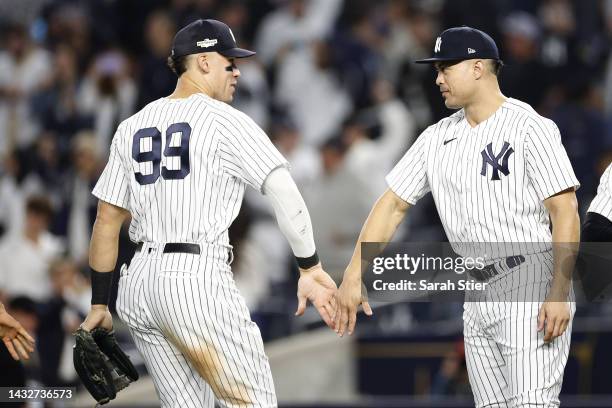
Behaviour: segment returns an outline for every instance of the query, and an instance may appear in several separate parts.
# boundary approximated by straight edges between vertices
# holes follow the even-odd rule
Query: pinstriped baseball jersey
[[[579,184],[561,141],[559,130],[552,120],[541,117],[528,105],[510,97],[491,117],[473,128],[467,122],[463,109],[427,128],[387,177],[387,181],[392,191],[409,203],[414,204],[427,192],[431,191],[448,238],[452,242],[551,242],[548,213],[541,201],[567,188],[578,188]]]
[[[109,160],[93,192],[100,199],[131,211],[130,238],[143,244],[127,268],[122,268],[118,291],[117,312],[128,327],[153,379],[162,407],[276,407],[277,403],[270,369],[259,329],[251,320],[244,300],[236,287],[228,261],[228,228],[238,214],[247,184],[259,190],[272,169],[288,164],[260,128],[247,116],[226,104],[202,94],[196,94],[184,99],[161,98],[120,124],[112,143]],[[199,243],[200,253],[166,252],[166,245],[170,243]]]
[[[249,117],[228,105],[202,94],[195,94],[185,99],[163,98],[149,104],[139,112],[121,123],[113,139],[108,163],[93,191],[94,195],[104,201],[128,209],[131,213],[130,238],[135,242],[203,242],[222,245],[229,245],[227,230],[239,212],[246,185],[260,190],[268,174],[274,169],[288,164],[262,130]]]
[[[588,209],[588,212],[595,212],[607,218],[612,221],[612,164],[610,164],[602,175],[596,196],[591,203]]]
[[[513,243],[509,245],[491,245],[494,258],[522,254],[525,262],[516,267],[511,267],[489,280],[484,302],[477,302],[467,294],[463,313],[466,359],[469,377],[477,407],[536,406],[557,406],[570,344],[571,320],[576,306],[570,302],[570,323],[567,330],[549,345],[544,345],[542,332],[537,332],[537,317],[553,277],[552,239],[548,213],[542,201],[562,190],[580,187],[561,141],[559,130],[553,122],[538,115],[529,105],[510,98],[490,117],[472,129],[462,110],[430,127],[423,133],[387,177],[389,188],[404,200],[412,204],[431,191],[447,235],[456,251],[465,256],[483,256],[475,243]],[[528,244],[539,241],[542,245]]]

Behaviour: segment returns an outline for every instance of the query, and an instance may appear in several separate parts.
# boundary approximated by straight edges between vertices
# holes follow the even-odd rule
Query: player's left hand
[[[304,313],[308,300],[314,305],[323,320],[329,327],[333,329],[333,322],[332,317],[335,311],[335,301],[334,296],[337,290],[337,286],[331,277],[324,271],[320,263],[308,269],[300,269],[300,277],[298,283],[297,298],[298,296],[298,307],[295,315],[300,316]]]
[[[569,325],[570,317],[570,308],[568,302],[550,301],[545,301],[542,305],[538,317],[538,331],[541,331],[545,329],[544,336],[544,342],[548,343],[563,334]]]
[[[6,346],[13,359],[17,360],[24,359],[29,359],[29,353],[34,352],[34,340],[30,334],[24,329],[20,323],[7,312],[2,304],[0,302],[0,337]]]
[[[95,328],[100,327],[106,329],[110,331],[113,326],[112,320],[112,316],[108,309],[108,307],[104,305],[92,305],[90,310],[85,320],[80,327],[89,332]]]

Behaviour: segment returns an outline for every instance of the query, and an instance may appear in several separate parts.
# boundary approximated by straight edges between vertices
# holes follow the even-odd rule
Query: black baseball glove
[[[76,344],[73,349],[73,360],[75,368],[84,385],[99,405],[105,404],[116,397],[117,392],[128,386],[132,382],[138,380],[138,373],[128,357],[119,347],[115,338],[114,332],[101,328],[96,328],[89,332],[81,328],[74,333]]]

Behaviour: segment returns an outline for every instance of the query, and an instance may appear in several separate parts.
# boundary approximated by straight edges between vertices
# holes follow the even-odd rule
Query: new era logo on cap
[[[432,57],[416,61],[418,63],[433,63],[439,61],[458,61],[470,59],[487,59],[500,60],[498,49],[493,39],[487,34],[479,30],[465,26],[449,28],[444,31],[437,37],[434,48],[434,54]],[[444,48],[441,47],[444,43]]]

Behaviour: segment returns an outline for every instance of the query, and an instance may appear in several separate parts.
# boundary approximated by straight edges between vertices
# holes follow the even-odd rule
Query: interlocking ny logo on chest
[[[508,166],[509,157],[514,153],[512,146],[511,148],[509,143],[504,141],[503,145],[500,152],[496,154],[493,151],[493,144],[489,143],[481,152],[482,160],[482,164],[481,175],[486,177],[489,165],[492,167],[492,175],[491,180],[494,181],[500,180],[499,172],[501,172],[504,176],[508,176],[510,173]]]

